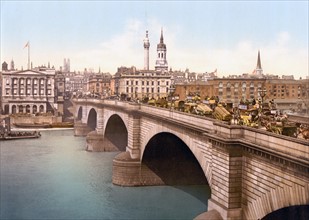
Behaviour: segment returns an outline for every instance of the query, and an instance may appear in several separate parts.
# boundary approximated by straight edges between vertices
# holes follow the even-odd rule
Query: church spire
[[[255,71],[253,72],[257,75],[262,76],[263,74],[263,70],[261,65],[260,52],[259,50],[258,52],[257,65]]]
[[[164,44],[163,33],[163,28],[161,28],[161,35],[160,40],[160,44]]]
[[[168,65],[167,61],[166,56],[167,51],[166,44],[164,44],[163,33],[163,28],[161,28],[161,31],[160,42],[161,43],[157,44],[157,58],[155,68],[156,71],[165,72],[169,71],[168,70]]]

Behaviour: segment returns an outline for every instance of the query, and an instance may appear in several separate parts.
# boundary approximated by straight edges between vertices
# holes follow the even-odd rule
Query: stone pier
[[[86,135],[94,129],[91,129],[90,126],[89,128],[87,124],[83,123],[80,121],[75,121],[74,126],[74,135],[77,136],[88,136]]]
[[[87,151],[96,152],[115,152],[120,150],[112,143],[106,138],[104,138],[102,134],[98,134],[97,131],[92,131],[87,135],[86,140],[86,149]]]

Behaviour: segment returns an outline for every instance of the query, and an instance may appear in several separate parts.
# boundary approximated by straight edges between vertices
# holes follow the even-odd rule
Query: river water
[[[207,211],[207,201],[210,196],[210,190],[208,186],[162,186],[140,187],[120,187],[112,184],[112,159],[119,153],[111,152],[90,153],[85,151],[85,137],[75,137],[73,130],[47,130],[41,132],[42,136],[38,139],[0,141],[0,219],[108,219],[192,219],[201,213]]]

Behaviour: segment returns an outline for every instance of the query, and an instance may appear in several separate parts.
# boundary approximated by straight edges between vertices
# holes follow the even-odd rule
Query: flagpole
[[[28,70],[30,70],[30,42],[28,42]]]

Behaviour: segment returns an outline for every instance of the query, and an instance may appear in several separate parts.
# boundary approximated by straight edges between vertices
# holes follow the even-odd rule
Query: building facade
[[[202,82],[198,81],[185,84],[180,84],[175,86],[176,88],[175,93],[178,94],[181,100],[185,100],[187,95],[192,94],[199,94],[203,99],[214,96],[218,96],[219,100],[226,103],[231,103],[238,105],[241,100],[245,100],[252,101],[253,99],[262,100],[262,95],[265,102],[268,101],[273,100],[276,104],[278,110],[283,110],[300,111],[305,112],[309,107],[309,79],[296,80],[294,79],[258,78],[248,77],[229,77],[227,78],[218,78],[208,79],[207,82]],[[264,89],[264,94],[261,93]]]
[[[30,113],[34,114],[40,112],[44,113],[49,112],[55,112],[55,70],[48,69],[43,71],[37,70],[11,71],[2,71],[2,101],[1,106],[4,114],[25,113]]]
[[[135,99],[142,99],[146,97],[150,98],[167,97],[169,93],[171,84],[171,78],[169,74],[163,74],[158,72],[154,70],[138,70],[134,67],[128,68],[123,67],[119,68],[117,73],[116,73],[114,78],[116,86],[115,93],[116,91],[116,95],[120,96],[124,94],[128,97]]]
[[[109,73],[98,73],[89,76],[87,84],[88,88],[87,92],[88,91],[92,94],[94,94],[101,97],[106,97],[110,95],[110,88],[111,74]]]

